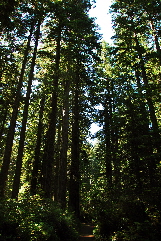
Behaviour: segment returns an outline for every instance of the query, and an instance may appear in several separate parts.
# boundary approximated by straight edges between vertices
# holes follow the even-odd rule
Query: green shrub
[[[77,228],[75,224],[74,216],[67,212],[63,212],[53,201],[49,200],[42,199],[38,196],[29,197],[18,201],[9,200],[1,201],[0,210],[0,240],[10,240],[37,241],[35,240],[41,241],[45,240],[64,241],[64,240],[69,241],[74,241],[78,240],[78,235]]]
[[[161,218],[160,211],[155,207],[150,207],[149,203],[144,202],[136,198],[122,196],[118,200],[114,202],[110,199],[105,201],[99,206],[100,210],[97,220],[98,225],[96,231],[96,236],[97,240],[104,241],[109,241],[113,240],[120,241],[139,241],[137,240],[146,241],[159,241],[161,236]]]

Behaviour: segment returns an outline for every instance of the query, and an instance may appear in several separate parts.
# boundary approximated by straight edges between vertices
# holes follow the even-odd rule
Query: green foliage
[[[133,194],[129,195],[122,193],[116,193],[112,192],[106,192],[106,193],[96,208],[97,210],[97,216],[96,221],[97,225],[95,230],[96,240],[109,241],[111,240],[124,241],[130,240],[135,241],[141,240],[148,241],[152,240],[159,241],[160,239],[161,215],[159,207],[158,207],[150,202],[150,196],[142,199],[137,196]]]
[[[45,200],[41,199],[38,195],[31,197],[26,195],[26,197],[18,201],[10,200],[1,201],[0,206],[0,240],[22,240],[26,241],[31,240],[49,240],[62,241],[66,240],[70,241],[74,241],[78,239],[77,227],[73,215],[67,212],[63,212],[53,201],[49,200]]]

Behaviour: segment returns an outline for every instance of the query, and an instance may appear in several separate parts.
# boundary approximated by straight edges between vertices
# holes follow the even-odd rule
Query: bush
[[[150,204],[136,198],[122,196],[115,202],[110,199],[106,199],[106,201],[102,201],[102,203],[99,207],[100,211],[97,220],[98,226],[96,232],[96,236],[97,240],[106,241],[114,240],[119,241],[136,241],[140,240],[145,241],[150,241],[152,240],[159,241],[161,236],[161,219],[159,210],[155,207],[150,207]]]
[[[77,228],[75,224],[74,216],[67,212],[63,212],[53,201],[41,199],[39,196],[30,197],[17,201],[9,200],[1,201],[0,212],[0,240],[10,240],[14,241],[15,240],[32,241],[36,240],[41,241],[45,240],[64,241],[64,240],[69,241],[74,241],[78,240],[78,235]]]

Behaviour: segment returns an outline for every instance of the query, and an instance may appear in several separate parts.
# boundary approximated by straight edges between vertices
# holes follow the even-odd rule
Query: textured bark
[[[38,175],[38,171],[39,171],[41,167],[40,158],[40,153],[41,143],[42,135],[43,125],[42,121],[44,109],[44,106],[45,98],[42,98],[41,101],[40,105],[39,120],[37,136],[36,146],[35,151],[35,156],[33,164],[32,178],[31,181],[31,194],[34,195],[36,194],[37,185],[39,176]]]
[[[129,149],[131,153],[131,157],[132,161],[131,162],[131,166],[132,174],[134,174],[135,178],[136,187],[136,191],[137,193],[141,193],[142,191],[142,182],[141,175],[142,167],[142,163],[140,159],[140,149],[141,141],[139,141],[140,133],[139,134],[138,123],[139,125],[137,115],[135,111],[135,107],[132,103],[130,97],[127,101],[127,108],[129,116],[129,132],[128,130],[129,138],[128,144],[129,142]]]
[[[159,131],[159,128],[155,112],[155,108],[152,99],[152,95],[151,90],[150,90],[147,76],[143,58],[140,47],[139,42],[136,35],[136,37],[135,37],[137,52],[138,50],[138,54],[140,61],[140,67],[142,72],[142,76],[144,83],[144,84],[146,91],[146,97],[149,108],[150,118],[152,123],[153,133],[153,137],[157,151],[160,156],[161,152],[161,139]]]
[[[12,198],[17,199],[18,197],[20,181],[23,154],[25,137],[26,128],[28,113],[29,103],[31,91],[33,77],[34,75],[34,70],[36,58],[38,42],[40,33],[40,23],[39,21],[37,29],[36,34],[35,44],[34,51],[32,59],[31,68],[30,70],[28,83],[26,96],[25,99],[25,103],[23,113],[22,125],[20,135],[20,139],[19,143],[18,154],[16,163],[16,167],[14,179],[12,193]]]
[[[57,107],[58,90],[59,72],[60,55],[61,43],[61,28],[62,27],[58,26],[58,32],[56,49],[55,66],[55,72],[53,77],[53,81],[54,89],[52,95],[51,112],[49,120],[49,127],[46,136],[46,142],[44,152],[42,167],[41,174],[41,179],[42,189],[44,193],[44,196],[48,198],[52,198],[53,192],[53,178],[52,171],[54,160],[54,149],[55,139],[56,127]]]
[[[67,159],[68,141],[68,137],[69,119],[69,90],[70,84],[69,80],[67,80],[65,85],[64,96],[63,112],[62,131],[62,145],[60,155],[60,162],[59,181],[59,198],[62,208],[65,208],[66,206],[66,198],[67,180]]]
[[[117,154],[118,152],[118,124],[116,119],[113,114],[114,113],[116,112],[116,107],[114,93],[114,85],[113,81],[106,80],[108,81],[107,88],[108,93],[107,97],[108,107],[106,107],[108,112],[107,116],[105,116],[107,120],[108,116],[109,118],[109,120],[105,121],[107,126],[104,128],[107,128],[107,133],[105,134],[108,134],[111,141],[109,141],[107,142],[106,153],[107,153],[108,149],[108,144],[109,146],[110,156],[111,156],[109,160],[109,154],[107,154],[106,155],[106,162],[110,161],[109,162],[108,166],[109,172],[109,186],[115,185],[117,187],[121,185],[120,174],[120,159],[119,159]],[[108,173],[106,170],[106,177]],[[112,163],[113,165],[113,171],[112,168]],[[108,126],[109,124],[109,128]],[[113,181],[112,179],[113,177]]]
[[[112,185],[112,150],[111,135],[111,131],[112,127],[111,123],[112,113],[111,98],[110,100],[109,92],[106,98],[105,111],[105,140],[106,150],[105,155],[106,171],[106,175],[108,182],[110,188]]]
[[[121,166],[120,159],[121,159],[119,155],[117,155],[118,151],[119,144],[118,141],[118,128],[115,122],[115,126],[114,128],[113,126],[114,130],[112,134],[112,158],[114,167],[114,171],[112,172],[114,172],[113,177],[114,175],[114,180],[113,182],[115,186],[119,188],[121,185],[120,167]]]
[[[4,196],[5,189],[7,180],[8,173],[10,161],[12,150],[13,143],[15,130],[16,126],[16,122],[18,113],[18,110],[21,98],[21,89],[22,87],[24,74],[28,56],[32,34],[33,33],[34,23],[31,27],[30,31],[30,35],[28,36],[28,40],[24,55],[23,63],[22,64],[21,71],[17,88],[15,102],[14,100],[13,110],[12,114],[6,142],[5,151],[4,155],[3,162],[0,175],[0,196]]]
[[[74,95],[73,106],[73,110],[72,129],[72,137],[71,156],[71,161],[70,174],[69,193],[69,206],[75,213],[78,218],[80,214],[80,198],[79,194],[80,184],[80,173],[79,166],[80,168],[79,159],[79,77],[79,70],[77,70],[76,77],[76,81]]]
[[[57,202],[59,202],[59,178],[60,162],[60,156],[62,140],[61,141],[62,135],[62,121],[60,120],[62,117],[62,113],[60,109],[61,114],[60,112],[60,114],[58,114],[59,118],[60,118],[58,122],[59,122],[58,126],[57,127],[57,140],[54,147],[54,158],[55,156],[54,162],[55,166],[54,175],[54,186],[53,184],[54,192],[54,200]]]
[[[145,102],[142,92],[141,87],[140,79],[140,75],[139,68],[136,68],[135,74],[137,82],[139,97],[139,102],[141,118],[142,119],[140,122],[140,127],[139,132],[142,139],[142,156],[146,157],[148,170],[149,174],[149,180],[152,187],[154,184],[154,176],[156,165],[155,161],[153,159],[153,151],[152,140],[149,128],[149,121],[148,110],[146,109]]]
[[[3,105],[4,110],[2,114],[1,112],[1,124],[2,122],[0,129],[0,143],[1,141],[5,127],[7,117],[8,111],[7,106],[4,107]]]

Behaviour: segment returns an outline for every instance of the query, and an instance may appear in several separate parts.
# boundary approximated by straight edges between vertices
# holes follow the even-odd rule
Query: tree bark
[[[62,144],[60,156],[60,163],[59,182],[59,198],[62,208],[65,209],[66,207],[66,199],[67,181],[67,160],[68,142],[68,137],[69,119],[69,92],[70,82],[68,79],[65,84],[64,96],[63,113],[62,132]]]
[[[24,74],[27,61],[28,55],[30,48],[31,37],[32,37],[34,26],[34,22],[31,27],[29,37],[28,35],[28,40],[26,48],[24,53],[24,57],[21,69],[21,71],[17,88],[15,102],[14,100],[13,110],[12,114],[6,142],[5,151],[4,155],[3,162],[0,175],[0,196],[2,197],[4,196],[7,179],[10,161],[12,150],[13,143],[16,125],[17,116],[18,114],[18,110],[21,98],[21,89],[22,87]]]
[[[152,139],[150,133],[149,126],[149,122],[148,111],[146,108],[143,95],[141,89],[140,76],[139,69],[140,68],[136,67],[135,74],[137,82],[139,98],[140,112],[141,116],[140,127],[140,132],[139,130],[142,140],[142,155],[147,158],[146,159],[149,175],[149,180],[152,187],[154,184],[154,177],[156,166],[155,162],[153,159],[153,152]]]
[[[22,125],[20,135],[20,139],[19,143],[18,154],[17,158],[15,174],[13,183],[12,196],[13,199],[18,199],[19,188],[20,182],[21,170],[22,166],[22,162],[24,146],[25,136],[27,119],[28,115],[29,102],[30,98],[32,83],[33,78],[34,74],[34,70],[36,58],[38,43],[40,32],[40,20],[38,23],[36,34],[35,44],[34,51],[32,59],[31,68],[30,70],[28,83],[26,96],[25,99],[25,103],[23,113]]]
[[[57,133],[57,140],[54,147],[54,158],[55,156],[54,162],[55,166],[54,175],[54,183],[53,187],[54,191],[54,201],[59,202],[59,184],[60,186],[59,180],[60,164],[60,156],[62,141],[62,118],[61,120],[62,116],[62,111],[61,109],[59,114],[58,112],[58,117],[59,121],[58,119],[57,131],[56,129]]]
[[[49,127],[46,136],[46,141],[42,165],[41,176],[41,181],[42,189],[44,193],[44,196],[48,198],[52,198],[53,192],[53,181],[52,172],[54,160],[54,149],[55,139],[56,127],[57,107],[58,91],[59,71],[60,58],[61,40],[61,26],[59,22],[56,50],[55,65],[55,69],[54,73],[53,80],[54,89],[52,95],[51,112],[49,120]]]
[[[2,114],[1,112],[1,124],[2,122],[0,129],[0,142],[1,142],[3,134],[5,127],[5,125],[7,117],[8,111],[7,106],[4,107],[3,105],[4,110]]]
[[[42,119],[43,118],[44,106],[45,99],[44,96],[41,100],[40,104],[39,121],[38,127],[37,138],[35,152],[35,156],[33,164],[33,169],[32,173],[31,186],[30,190],[32,195],[34,195],[36,194],[38,179],[38,171],[39,171],[41,167],[40,158],[40,154],[41,142],[43,126]]]
[[[129,149],[131,153],[131,166],[132,174],[134,174],[135,178],[135,183],[133,183],[136,187],[135,189],[138,194],[142,192],[142,180],[141,175],[142,167],[142,163],[140,159],[140,148],[141,142],[139,139],[140,135],[138,127],[138,120],[137,115],[135,111],[135,107],[131,101],[131,100],[130,96],[129,99],[127,101],[127,110],[129,114],[129,128],[128,135]]]
[[[149,108],[151,122],[152,122],[153,133],[153,137],[155,145],[156,148],[159,155],[161,154],[161,139],[159,131],[159,128],[155,112],[155,108],[152,99],[152,95],[151,90],[150,90],[147,76],[143,58],[140,47],[139,42],[136,35],[135,37],[136,47],[140,61],[140,66],[142,73],[142,77],[143,79],[146,92],[146,97]]]
[[[109,95],[110,95],[109,90],[108,88],[107,92],[108,91],[106,99],[105,108],[105,144],[106,148],[105,155],[106,171],[106,175],[108,182],[109,187],[112,187],[112,152],[111,135],[112,127],[111,123],[112,113],[111,99]],[[109,86],[108,87],[109,89]]]
[[[80,197],[79,193],[80,187],[80,171],[79,169],[80,165],[79,156],[80,152],[79,147],[79,84],[80,78],[79,73],[79,69],[78,69],[77,69],[76,76],[76,81],[74,95],[73,106],[73,110],[72,129],[72,137],[71,156],[71,161],[70,174],[69,193],[69,207],[70,207],[72,211],[74,211],[77,217],[81,216],[80,215]],[[80,68],[79,67],[79,63],[77,67],[78,68]]]

